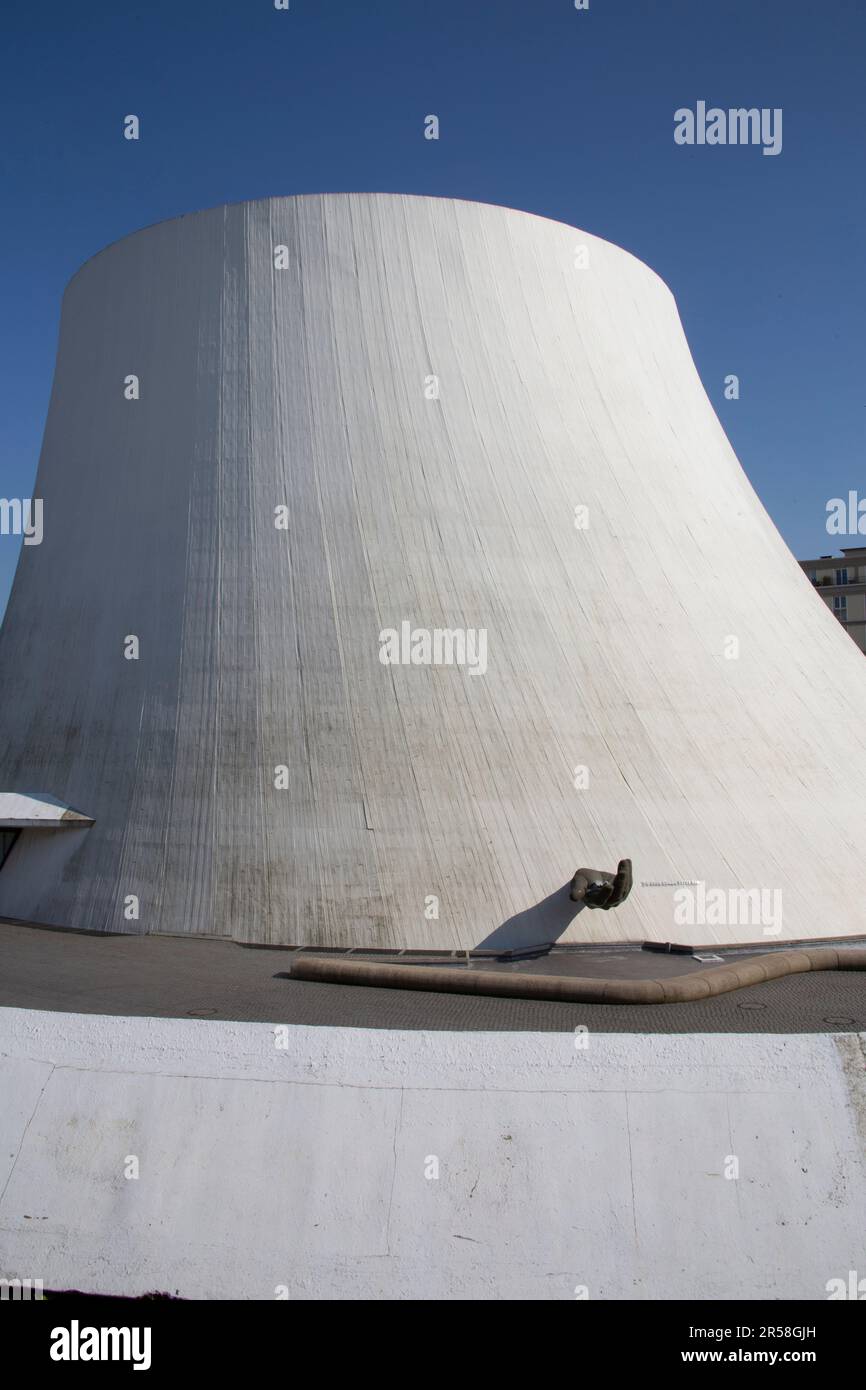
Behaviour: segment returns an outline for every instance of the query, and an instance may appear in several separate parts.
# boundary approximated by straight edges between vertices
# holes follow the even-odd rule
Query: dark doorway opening
[[[0,871],[20,834],[20,829],[0,829]]]

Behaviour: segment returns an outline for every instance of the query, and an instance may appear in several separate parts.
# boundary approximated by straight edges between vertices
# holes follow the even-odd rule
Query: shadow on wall
[[[538,903],[508,919],[476,945],[475,949],[496,950],[512,950],[552,944],[561,936],[579,913],[584,910],[585,904],[573,902],[570,897],[571,885],[570,879],[566,884]]]

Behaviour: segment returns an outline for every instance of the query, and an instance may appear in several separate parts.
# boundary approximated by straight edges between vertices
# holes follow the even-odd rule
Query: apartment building
[[[801,566],[828,606],[834,613],[862,651],[866,652],[866,546],[843,549],[840,557],[825,555],[816,559],[800,561]]]

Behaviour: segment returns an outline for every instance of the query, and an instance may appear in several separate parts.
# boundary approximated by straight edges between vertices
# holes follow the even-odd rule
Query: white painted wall
[[[576,1050],[572,1034],[423,1033],[290,1027],[288,1050],[277,1050],[271,1025],[91,1016],[0,1010],[3,1103],[0,1124],[0,1274],[107,1292],[172,1291],[188,1297],[270,1299],[282,1284],[293,1298],[573,1299],[579,1285],[594,1299],[825,1298],[828,1280],[866,1273],[866,1096],[863,1036],[589,1035],[587,1050]],[[127,1155],[140,1158],[139,1180],[123,1178]],[[739,1158],[738,1180],[723,1177],[728,1155]],[[438,1156],[439,1179],[425,1179],[425,1161]]]
[[[291,944],[474,947],[502,929],[513,940],[669,938],[699,942],[761,939],[763,922],[677,924],[671,881],[783,892],[783,927],[774,940],[863,933],[866,869],[861,843],[866,775],[866,664],[787,551],[743,474],[699,381],[670,291],[646,265],[588,233],[518,211],[441,199],[377,194],[265,199],[164,222],[114,244],[87,263],[69,284],[37,488],[45,503],[43,545],[24,548],[0,642],[0,791],[48,790],[96,818],[61,874],[16,853],[0,876],[0,914],[97,929],[212,933]],[[380,664],[379,631],[406,621],[415,627],[487,630],[487,671]],[[576,916],[563,888],[579,865],[611,870],[621,855],[633,857],[637,886],[621,910]],[[127,374],[140,377],[140,400],[123,399]],[[126,635],[140,638],[140,660],[123,659]],[[289,530],[274,529],[276,505],[288,505]],[[272,783],[278,764],[292,769],[287,790]],[[589,507],[589,529],[574,529],[576,506]],[[274,269],[274,246],[288,247],[288,268]],[[577,245],[589,248],[589,268],[575,268]],[[424,398],[429,376],[439,377],[439,399]],[[574,789],[577,766],[589,769],[589,787]],[[128,895],[141,903],[136,919],[123,915]],[[424,917],[429,896],[439,898],[439,918]]]

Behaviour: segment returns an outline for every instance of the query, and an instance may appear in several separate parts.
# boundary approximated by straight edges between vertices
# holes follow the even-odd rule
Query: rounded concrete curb
[[[454,968],[449,969],[343,960],[304,954],[294,961],[291,972],[293,978],[319,982],[453,993],[477,994],[583,1003],[626,1003],[645,1004],[695,1001],[796,973],[823,970],[866,970],[866,951],[854,949],[820,948],[813,950],[788,950],[666,979],[632,980],[523,974]]]

